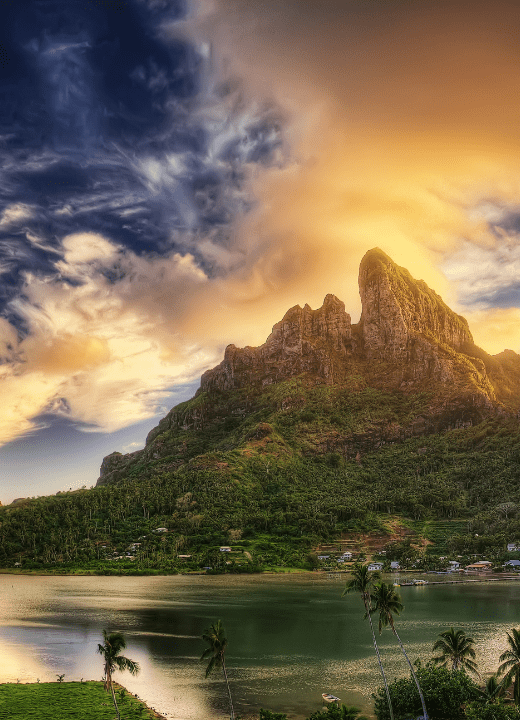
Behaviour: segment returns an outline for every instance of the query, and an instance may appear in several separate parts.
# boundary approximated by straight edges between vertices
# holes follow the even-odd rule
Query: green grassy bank
[[[111,695],[104,690],[102,681],[79,682],[16,684],[0,684],[0,718],[9,718],[9,720],[78,720],[113,720],[115,713]],[[116,698],[122,717],[126,720],[149,720],[161,717],[139,700],[128,692],[121,685],[113,684],[116,689]]]

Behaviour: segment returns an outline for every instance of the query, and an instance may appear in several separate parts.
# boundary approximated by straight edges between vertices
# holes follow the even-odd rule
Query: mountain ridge
[[[353,393],[372,388],[379,392],[428,397],[414,416],[405,420],[373,422],[359,432],[325,430],[320,445],[327,451],[339,452],[347,459],[413,435],[427,434],[475,424],[490,415],[517,415],[520,405],[520,356],[509,349],[492,357],[475,345],[467,321],[448,307],[440,297],[421,280],[415,280],[406,269],[398,266],[379,247],[366,252],[360,264],[359,281],[362,311],[359,323],[353,324],[343,302],[333,295],[327,295],[321,308],[314,310],[307,305],[291,307],[261,346],[240,348],[228,344],[221,363],[203,374],[200,387],[193,399],[172,409],[148,435],[144,449],[127,455],[112,453],[103,460],[98,485],[118,482],[139,465],[172,456],[172,468],[194,460],[197,449],[209,447],[193,439],[216,423],[235,427],[261,407],[263,395],[271,388],[281,388],[281,404],[288,412],[306,402],[304,391],[283,398],[285,384],[298,380],[303,388],[323,387]],[[244,433],[235,441],[244,453],[252,445]],[[271,432],[265,429],[254,431],[268,437]],[[279,438],[280,447],[286,440]]]

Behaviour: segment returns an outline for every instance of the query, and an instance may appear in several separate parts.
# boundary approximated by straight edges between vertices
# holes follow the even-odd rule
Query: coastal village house
[[[368,571],[381,571],[383,567],[383,563],[377,562],[371,562],[368,567]]]
[[[480,562],[473,563],[465,567],[466,571],[480,572],[483,571],[491,571],[492,567],[492,563],[489,561],[478,561]]]
[[[505,562],[504,567],[508,567],[515,570],[520,570],[520,560],[510,560]]]

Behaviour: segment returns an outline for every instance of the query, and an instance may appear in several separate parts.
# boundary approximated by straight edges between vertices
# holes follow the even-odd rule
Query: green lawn
[[[12,720],[82,720],[114,720],[115,711],[110,693],[104,691],[102,682],[91,681],[82,683],[75,682],[28,684],[0,684],[0,718]],[[115,692],[122,720],[147,720],[155,717],[151,710],[124,690],[124,698],[120,700],[120,687]]]

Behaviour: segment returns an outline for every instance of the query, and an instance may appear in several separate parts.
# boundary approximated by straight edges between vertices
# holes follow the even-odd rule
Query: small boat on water
[[[327,703],[331,703],[335,702],[339,703],[340,699],[337,697],[329,693],[323,693],[322,696],[323,700]]]

